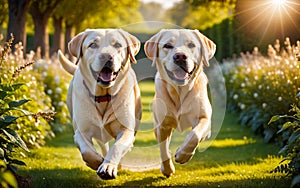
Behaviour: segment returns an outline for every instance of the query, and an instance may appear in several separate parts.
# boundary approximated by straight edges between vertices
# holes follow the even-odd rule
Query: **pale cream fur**
[[[162,163],[161,168],[162,173],[168,177],[176,171],[172,161],[169,146],[173,128],[179,131],[183,131],[191,127],[192,129],[188,134],[183,143],[177,150],[175,156],[175,161],[182,164],[190,160],[194,154],[200,141],[210,137],[211,131],[211,122],[212,110],[207,91],[208,80],[203,70],[203,64],[209,67],[209,60],[214,56],[216,45],[197,30],[179,29],[171,29],[167,30],[162,30],[147,41],[144,48],[147,56],[152,60],[158,71],[155,78],[156,91],[153,106],[155,121],[154,127],[157,140],[160,145],[160,151]],[[176,54],[184,54],[184,58],[186,62],[184,70],[174,63],[174,58]]]
[[[140,48],[140,43],[138,39],[130,34],[120,29],[88,29],[73,38],[69,43],[68,47],[71,54],[77,58],[78,66],[72,63],[59,51],[58,56],[59,60],[66,71],[74,75],[69,87],[67,102],[72,119],[75,134],[73,139],[79,148],[83,159],[89,167],[97,171],[98,175],[104,179],[112,179],[116,177],[117,173],[118,165],[121,159],[130,149],[133,145],[135,134],[139,126],[141,117],[141,111],[140,91],[137,82],[135,73],[131,67],[130,60],[135,64],[136,61],[134,57],[138,52]],[[105,63],[101,58],[101,54],[110,54],[113,59],[113,67],[114,71],[118,72],[116,79],[106,84],[97,81],[97,76],[103,68]],[[98,103],[93,100],[92,96],[106,95],[111,94],[111,101]],[[99,154],[94,147],[92,139],[96,139],[99,143],[102,151]],[[110,149],[108,143],[111,139],[115,139],[115,142]]]

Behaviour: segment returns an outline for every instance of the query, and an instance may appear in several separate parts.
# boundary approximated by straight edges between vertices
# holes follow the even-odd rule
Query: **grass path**
[[[203,152],[197,152],[191,161],[183,165],[175,163],[176,171],[175,175],[169,178],[165,178],[158,169],[150,170],[142,172],[134,172],[127,170],[119,170],[117,179],[106,181],[101,180],[94,171],[85,166],[78,150],[73,143],[73,133],[71,130],[63,134],[48,142],[46,146],[38,149],[32,149],[27,158],[22,159],[26,162],[27,166],[20,168],[19,174],[29,178],[30,182],[22,187],[92,187],[115,186],[186,186],[209,187],[288,187],[290,183],[290,179],[286,178],[284,174],[272,174],[268,172],[276,167],[282,159],[276,155],[279,148],[271,144],[264,143],[261,137],[255,135],[248,129],[237,124],[234,114],[226,114],[221,130],[216,139],[212,143],[210,147]],[[136,147],[150,145],[155,143],[153,133],[145,130],[142,133],[137,135]],[[143,99],[149,96],[149,101],[145,99],[143,107],[145,115],[142,126],[146,127],[151,125],[151,112],[148,110],[149,104],[144,104],[150,101],[152,94],[143,93]],[[174,135],[175,145],[177,144],[176,139],[180,137],[179,133]],[[142,91],[148,91],[144,87]],[[140,155],[145,154],[141,152]]]

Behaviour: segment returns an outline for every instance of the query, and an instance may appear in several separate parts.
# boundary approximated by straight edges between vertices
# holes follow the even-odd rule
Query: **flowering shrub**
[[[44,89],[46,94],[51,98],[51,102],[52,106],[56,112],[56,114],[53,121],[49,122],[51,126],[52,131],[55,133],[62,132],[69,126],[70,126],[71,122],[69,114],[66,103],[67,94],[68,90],[68,86],[71,79],[71,77],[62,70],[59,66],[58,62],[55,60],[48,61],[40,59],[41,60],[37,61],[33,69],[41,76],[39,81],[44,83]]]
[[[24,59],[21,44],[17,44],[14,54],[10,53],[10,49],[6,50],[6,57],[5,61],[1,65],[1,75],[0,75],[2,83],[9,83],[14,82],[23,84],[24,85],[17,90],[12,94],[13,99],[23,98],[32,101],[29,103],[27,103],[22,106],[22,109],[28,111],[32,112],[41,111],[48,111],[52,110],[51,102],[51,98],[45,94],[44,89],[44,84],[39,81],[40,74],[34,71],[33,70],[34,57],[34,53],[29,54],[26,59]],[[46,119],[42,119],[36,120],[33,116],[28,116],[23,118],[18,119],[15,124],[11,125],[12,129],[16,130],[17,133],[19,133],[22,139],[28,147],[37,147],[41,146],[45,144],[45,139],[53,137],[54,135],[48,122]],[[23,69],[26,69],[26,73],[22,72]],[[17,115],[21,115],[20,111]]]
[[[300,109],[296,106],[300,106],[299,95],[300,87],[300,63],[297,59],[299,56],[300,43],[298,41],[297,46],[292,46],[288,38],[284,41],[285,47],[281,49],[279,40],[276,41],[274,46],[268,45],[268,57],[264,57],[260,55],[258,48],[254,48],[253,53],[241,54],[242,58],[238,60],[224,63],[223,70],[227,83],[226,85],[228,93],[228,110],[239,114],[239,119],[241,124],[250,126],[255,133],[263,134],[265,141],[275,140],[282,148],[278,153],[285,156],[284,161],[288,161],[288,164],[282,164],[275,168],[272,172],[285,172],[294,176],[291,187],[296,186],[300,184],[300,126]],[[279,114],[288,114],[286,115],[277,115]]]
[[[231,62],[224,62],[223,69],[226,81],[226,85],[228,93],[228,110],[239,114],[239,120],[241,124],[250,126],[252,130],[259,134],[263,134],[265,141],[270,141],[273,139],[278,139],[276,132],[281,128],[274,126],[266,126],[272,116],[279,114],[288,113],[291,104],[299,104],[299,99],[295,98],[299,91],[300,81],[299,77],[300,69],[300,65],[296,57],[299,46],[291,46],[289,39],[287,37],[283,50],[278,39],[276,41],[274,46],[270,45],[268,47],[268,57],[265,57],[260,54],[258,48],[254,48],[253,53],[241,54],[242,58]]]
[[[5,43],[4,47],[0,46],[0,72],[1,70],[0,79],[0,181],[1,187],[18,187],[16,180],[12,172],[16,173],[14,165],[25,165],[25,162],[15,159],[15,153],[21,149],[29,151],[25,142],[26,142],[32,145],[38,145],[44,138],[47,133],[43,135],[47,130],[42,122],[46,122],[44,119],[51,120],[54,113],[51,111],[45,112],[35,107],[40,107],[39,104],[27,98],[27,94],[32,93],[28,86],[34,84],[34,86],[39,86],[35,83],[27,82],[27,88],[25,82],[20,82],[20,80],[24,81],[20,73],[25,69],[28,69],[34,62],[24,63],[23,57],[18,60],[18,54],[12,59],[10,55],[10,47],[12,43],[13,37],[12,37],[9,42]],[[16,61],[22,65],[12,66]],[[36,113],[33,113],[29,110],[40,111]],[[39,116],[45,118],[40,120]],[[32,103],[29,106],[28,103]],[[36,124],[32,123],[36,121]],[[35,93],[37,95],[42,96],[36,93]],[[37,124],[38,122],[42,125]]]

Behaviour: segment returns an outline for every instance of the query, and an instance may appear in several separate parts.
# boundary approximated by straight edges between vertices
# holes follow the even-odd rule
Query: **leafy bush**
[[[226,81],[226,85],[228,93],[228,110],[239,114],[239,120],[241,124],[250,126],[252,130],[259,134],[262,134],[267,142],[272,140],[277,139],[276,133],[279,128],[275,126],[266,126],[271,117],[278,114],[287,113],[291,104],[299,104],[299,100],[295,97],[299,90],[300,81],[299,77],[300,69],[299,63],[296,58],[299,46],[291,46],[289,39],[287,38],[285,42],[285,48],[281,49],[279,40],[276,41],[274,46],[270,45],[268,47],[268,57],[262,56],[256,47],[251,55],[251,53],[241,54],[242,58],[231,62],[224,62],[223,68]]]
[[[23,57],[22,46],[21,44],[17,44],[14,54],[10,53],[9,49],[7,49],[5,60],[1,65],[1,73],[0,77],[3,83],[11,84],[13,82],[22,84],[22,86],[16,90],[11,95],[11,99],[13,100],[21,98],[32,101],[23,105],[22,109],[30,112],[37,111],[48,111],[52,110],[51,99],[50,97],[46,95],[43,82],[39,82],[41,75],[37,72],[33,71],[32,65],[34,62],[34,58],[33,54],[27,57],[26,61]],[[16,124],[11,125],[13,130],[16,130],[20,135],[22,139],[28,147],[37,147],[41,146],[45,144],[45,139],[55,136],[47,120],[43,119],[35,120],[32,116],[28,116],[23,118],[17,119]],[[16,112],[18,116],[22,115],[22,112]],[[26,74],[21,72],[26,68]]]
[[[20,118],[14,128],[19,132],[28,147],[36,146],[37,147],[44,145],[46,138],[51,138],[57,133],[63,132],[70,123],[71,122],[67,108],[66,101],[67,90],[71,77],[60,68],[57,60],[46,60],[40,59],[40,54],[32,51],[28,54],[26,54],[26,60],[24,60],[22,49],[23,48],[21,44],[17,44],[15,54],[7,53],[7,60],[3,66],[3,73],[2,77],[7,81],[11,80],[13,76],[16,82],[25,83],[26,87],[21,87],[20,90],[15,92],[15,97],[24,97],[33,101],[29,104],[26,104],[22,107],[26,110],[31,111],[52,110],[57,112],[53,121],[39,120],[36,123],[32,117]],[[24,62],[36,62],[31,66],[27,66],[27,74],[21,74],[15,67],[26,63]],[[14,71],[16,75],[12,75]]]
[[[14,165],[25,165],[25,162],[15,159],[15,152],[22,149],[28,152],[29,151],[24,141],[26,140],[28,135],[24,130],[28,130],[27,126],[31,129],[29,141],[37,141],[37,137],[33,138],[36,134],[41,136],[41,132],[32,130],[38,129],[39,125],[35,124],[31,126],[29,121],[23,120],[27,118],[33,119],[36,122],[40,121],[39,118],[40,117],[50,120],[55,113],[51,111],[33,113],[27,110],[32,105],[26,105],[30,101],[26,96],[29,91],[24,83],[19,82],[21,71],[31,66],[33,62],[26,63],[16,68],[10,65],[16,60],[21,61],[18,57],[9,59],[10,46],[13,40],[12,36],[10,41],[6,43],[2,49],[1,45],[0,56],[0,69],[1,73],[0,78],[0,160],[0,181],[1,187],[18,187],[17,183],[14,177],[15,169]],[[33,108],[40,106],[31,101]],[[11,61],[11,64],[7,63]]]
[[[296,184],[300,185],[300,110],[296,105],[292,105],[292,109],[289,111],[295,113],[292,115],[279,115],[273,116],[269,123],[270,124],[277,121],[282,120],[280,123],[282,124],[281,129],[276,133],[282,135],[286,135],[287,139],[285,142],[286,144],[279,152],[280,155],[284,155],[285,159],[281,162],[288,161],[288,164],[282,164],[275,168],[272,172],[285,172],[289,175],[292,175],[294,178],[291,187],[298,185]]]

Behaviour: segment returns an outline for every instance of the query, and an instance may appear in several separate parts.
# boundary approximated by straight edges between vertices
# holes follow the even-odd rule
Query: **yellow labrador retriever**
[[[75,134],[74,140],[80,151],[83,159],[89,167],[97,171],[97,174],[103,179],[112,179],[116,177],[118,165],[121,159],[130,149],[133,145],[135,134],[139,126],[141,117],[141,110],[140,91],[137,82],[135,73],[131,67],[130,60],[134,63],[136,62],[135,57],[140,48],[140,43],[137,38],[120,29],[89,29],[74,37],[69,43],[68,46],[70,53],[77,58],[76,64],[71,63],[59,50],[58,58],[65,70],[74,75],[69,87],[67,102],[72,119]],[[101,150],[101,154],[97,152],[93,144],[93,138],[99,143]],[[111,139],[115,139],[115,142],[110,149],[108,143]]]
[[[156,65],[158,71],[155,78],[156,92],[153,107],[155,122],[154,128],[157,140],[160,144],[160,153],[162,162],[161,171],[165,176],[169,177],[175,172],[175,168],[172,162],[169,147],[173,127],[176,130],[183,131],[192,126],[192,128],[182,145],[177,150],[175,156],[175,161],[182,164],[190,160],[194,154],[199,142],[209,137],[211,133],[211,122],[212,110],[207,91],[208,80],[203,70],[203,64],[209,67],[209,61],[214,55],[216,47],[214,43],[197,30],[177,29],[172,29],[168,30],[162,30],[151,38],[145,44],[145,51],[147,56],[153,60],[153,65]]]

